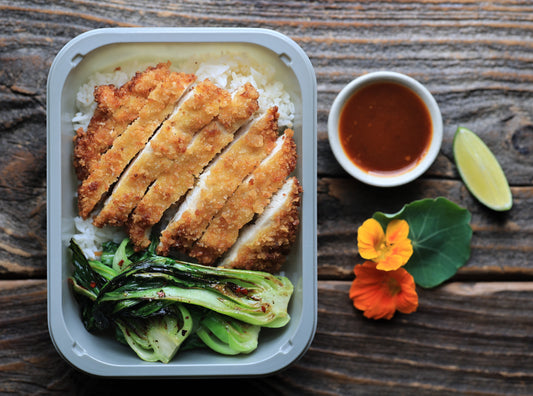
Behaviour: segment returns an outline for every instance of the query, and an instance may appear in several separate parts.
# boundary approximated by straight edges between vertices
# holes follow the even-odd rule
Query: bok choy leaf
[[[96,301],[97,308],[106,314],[117,313],[116,306],[119,302],[132,299],[139,300],[170,300],[204,307],[245,322],[266,327],[283,327],[290,319],[287,308],[294,288],[288,278],[256,271],[228,269],[209,267],[156,256],[133,264],[127,269],[109,281],[101,290]]]
[[[261,327],[282,327],[290,321],[288,306],[294,287],[288,278],[264,272],[204,266],[155,255],[156,242],[143,252],[134,252],[127,238],[120,243],[109,242],[104,244],[100,260],[88,260],[75,241],[71,241],[70,248],[72,255],[73,273],[69,278],[73,290],[80,305],[82,320],[87,330],[92,332],[113,330],[117,340],[128,345],[142,360],[169,362],[180,348],[186,349],[207,347],[218,353],[229,355],[253,352],[257,347]]]

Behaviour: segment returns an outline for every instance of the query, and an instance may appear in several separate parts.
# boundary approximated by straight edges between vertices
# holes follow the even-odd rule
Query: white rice
[[[220,88],[224,88],[231,92],[235,90],[247,82],[251,83],[259,93],[259,108],[263,111],[275,105],[278,107],[279,118],[278,123],[280,129],[291,128],[293,124],[294,114],[294,105],[289,94],[281,82],[277,81],[275,77],[275,70],[268,65],[260,63],[244,54],[223,54],[218,57],[209,57],[192,59],[180,65],[173,64],[171,68],[188,73],[195,73],[198,82],[207,78]],[[146,63],[134,62],[113,71],[104,73],[98,72],[91,75],[86,83],[81,86],[76,96],[76,113],[72,120],[74,130],[81,128],[86,129],[95,110],[94,91],[95,86],[109,84],[119,87],[127,82],[138,71],[144,70],[154,63]],[[78,217],[74,218],[76,231],[73,237],[88,258],[95,259],[95,252],[101,251],[103,242],[111,240],[119,242],[128,235],[121,230],[113,227],[96,228],[92,223],[91,219],[85,220]]]
[[[80,216],[74,217],[75,233],[72,238],[78,245],[88,259],[97,259],[96,252],[101,252],[103,243],[109,241],[120,242],[127,237],[126,233],[119,229],[110,227],[105,227],[101,228],[95,227],[92,223],[92,219],[83,220]]]
[[[275,79],[275,70],[271,65],[261,64],[252,60],[244,55],[236,54],[223,55],[215,60],[206,59],[199,63],[195,71],[193,66],[184,65],[184,69],[191,69],[191,72],[197,75],[199,81],[208,78],[216,85],[230,91],[234,91],[247,82],[251,83],[259,93],[259,108],[264,111],[274,105],[278,106],[279,118],[278,123],[281,128],[288,127],[292,127],[295,109],[290,97],[283,84]],[[196,66],[196,62],[190,62]]]
[[[232,54],[221,55],[213,59],[209,57],[192,59],[180,65],[172,65],[172,69],[195,74],[199,82],[207,78],[219,87],[231,91],[235,90],[247,82],[251,83],[258,91],[260,96],[258,101],[261,110],[265,110],[274,105],[278,106],[279,118],[278,123],[281,129],[293,127],[293,123],[295,108],[290,96],[281,82],[276,80],[274,67],[260,63],[243,54]],[[94,87],[98,85],[113,84],[118,87],[125,83],[138,71],[144,70],[154,63],[143,63],[135,62],[114,71],[105,73],[95,73],[89,77],[87,83],[81,86],[76,97],[76,104],[77,112],[72,119],[74,130],[80,127],[86,129],[97,105],[94,101]]]
[[[82,85],[79,89],[76,96],[76,104],[77,112],[72,120],[74,131],[81,127],[85,130],[86,129],[95,110],[96,106],[94,99],[94,88],[99,85],[113,84],[118,87],[124,84],[135,74],[135,70],[126,70],[120,69],[113,72],[105,73],[95,73],[89,77],[88,82]]]

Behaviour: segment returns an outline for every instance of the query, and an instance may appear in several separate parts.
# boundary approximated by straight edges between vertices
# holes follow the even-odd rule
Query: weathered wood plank
[[[0,277],[44,277],[46,273],[45,265],[46,223],[46,78],[50,64],[42,55],[22,48],[12,51],[0,45],[0,217]]]
[[[326,279],[345,279],[352,276],[352,267],[363,260],[357,254],[356,237],[357,228],[375,212],[396,213],[406,204],[416,200],[444,196],[472,213],[471,225],[473,230],[471,258],[458,274],[495,279],[502,276],[517,278],[524,277],[531,280],[533,276],[533,269],[530,258],[533,250],[530,242],[533,235],[531,206],[533,208],[533,187],[513,187],[514,208],[508,212],[494,212],[484,207],[471,196],[462,182],[452,180],[430,179],[422,179],[405,186],[385,190],[365,185],[352,179],[332,178],[323,178],[318,181],[318,242],[320,247],[318,253],[319,277]]]
[[[61,380],[68,368],[54,349],[50,339],[47,326],[46,295],[46,280],[16,280],[14,281],[0,281],[0,393],[5,395],[28,394],[46,394],[55,390],[64,390],[68,388],[56,388],[56,383]]]
[[[3,24],[0,28],[0,142],[4,154],[0,160],[0,188],[4,193],[0,199],[0,230],[0,248],[5,254],[0,264],[0,273],[5,276],[44,277],[45,145],[45,101],[47,72],[55,55],[68,40],[89,29],[112,26],[193,26],[204,25],[266,27],[278,30],[293,38],[308,53],[316,71],[318,83],[318,172],[323,177],[347,177],[332,155],[327,139],[327,114],[335,95],[352,78],[370,70],[391,69],[412,75],[428,86],[440,104],[445,123],[445,137],[440,157],[425,176],[458,180],[451,151],[453,133],[458,125],[468,126],[480,134],[497,154],[513,186],[527,186],[533,184],[533,96],[531,92],[533,49],[533,24],[528,3],[495,3],[490,6],[467,1],[451,4],[447,2],[344,2],[318,3],[293,1],[268,3],[243,1],[222,9],[219,3],[210,1],[183,1],[178,4],[110,1],[105,3],[57,1],[51,5],[28,0],[14,1],[4,0],[0,5]]]
[[[67,0],[48,2],[32,0],[0,0],[0,231],[0,279],[0,288],[0,394],[134,394],[163,385],[181,386],[189,384],[199,391],[219,391],[221,387],[260,394],[447,394],[454,393],[490,395],[533,394],[531,319],[533,311],[531,285],[520,280],[533,278],[531,262],[533,154],[533,5],[528,1],[477,2],[472,0],[388,1],[237,1],[230,4],[209,0],[171,2]],[[308,54],[315,69],[318,83],[319,261],[319,310],[317,335],[308,353],[294,366],[272,377],[240,380],[164,381],[133,381],[93,379],[69,367],[53,349],[46,327],[46,177],[45,118],[47,73],[55,55],[71,38],[90,29],[117,26],[236,26],[272,28],[293,38]],[[421,291],[420,312],[384,323],[369,322],[351,307],[347,294],[356,258],[355,228],[376,210],[395,211],[411,200],[444,195],[472,211],[474,232],[472,258],[455,280],[497,280],[489,283],[451,283],[435,290]],[[327,113],[337,93],[346,83],[365,72],[383,69],[399,71],[421,80],[436,97],[444,118],[444,143],[437,161],[422,179],[400,189],[380,190],[361,185],[347,176],[334,159],[327,140]],[[457,125],[465,125],[480,134],[500,160],[512,186],[516,205],[509,214],[495,214],[483,208],[471,197],[460,182],[453,161],[451,142]]]
[[[420,304],[418,311],[409,315],[397,315],[390,321],[369,321],[353,308],[348,297],[349,281],[319,281],[318,327],[315,338],[306,354],[285,371],[264,378],[236,380],[170,380],[142,381],[98,378],[82,374],[63,361],[55,351],[48,334],[46,319],[46,282],[41,280],[0,282],[0,394],[93,394],[104,395],[138,393],[154,387],[191,385],[196,391],[214,390],[223,386],[263,395],[386,394],[428,394],[473,393],[484,395],[530,394],[533,390],[533,339],[530,330],[533,311],[533,284],[520,282],[454,283],[429,291],[419,290]]]
[[[437,394],[464,393],[495,394],[508,393],[527,394],[531,389],[530,355],[531,350],[529,329],[532,305],[522,298],[531,292],[531,284],[455,284],[430,291],[420,291],[420,306],[416,313],[409,315],[398,315],[390,322],[375,322],[363,319],[359,312],[351,311],[347,294],[349,282],[320,282],[319,326],[315,340],[306,356],[284,379],[293,384],[298,377],[306,377],[306,389],[323,389],[319,383],[336,384],[330,390],[335,394],[381,394],[389,392],[407,394]],[[321,359],[325,359],[329,381],[320,381],[318,369]],[[511,314],[516,318],[508,321],[502,317]]]

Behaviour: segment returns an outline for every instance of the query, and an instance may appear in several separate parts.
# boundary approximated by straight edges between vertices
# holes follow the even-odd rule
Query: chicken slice
[[[121,226],[125,224],[130,213],[143,197],[150,184],[173,165],[183,154],[196,133],[213,119],[219,112],[220,106],[224,106],[229,100],[229,92],[217,87],[207,79],[197,85],[181,99],[171,116],[164,122],[145,147],[127,168],[115,185],[111,194],[105,202],[103,207],[93,221],[94,225],[101,227],[105,225]]]
[[[113,85],[103,85],[95,87],[94,93],[95,101],[97,105],[86,131],[81,128],[77,130],[74,145],[74,165],[78,179],[82,180],[86,178],[94,165],[100,157],[112,144],[115,138],[125,131],[128,125],[136,119],[148,99],[149,93],[168,77],[170,63],[161,63],[154,67],[149,67],[145,71],[136,73],[134,77],[118,89]]]
[[[148,140],[165,119],[171,114],[177,102],[194,81],[195,76],[181,73],[170,73],[167,79],[150,92],[147,102],[142,108],[138,118],[119,136],[115,139],[111,148],[102,155],[88,176],[81,184],[78,189],[78,203],[79,213],[82,218],[86,219],[110,187],[118,178],[128,164],[146,144]]]
[[[190,256],[196,258],[199,263],[211,265],[234,244],[238,237],[240,229],[252,220],[254,216],[261,213],[268,204],[272,195],[281,188],[288,176],[294,171],[297,159],[296,146],[293,137],[294,131],[288,129],[277,140],[275,148],[243,182],[229,199],[221,210],[212,220],[203,235],[195,244],[189,253]]]
[[[218,117],[196,134],[184,153],[175,160],[170,168],[155,181],[132,213],[127,225],[128,232],[131,240],[137,249],[145,249],[150,243],[150,236],[151,228],[161,220],[165,211],[181,198],[194,184],[195,180],[207,164],[226,146],[234,139],[235,132],[258,110],[258,91],[248,82],[232,94],[231,101],[221,108]]]
[[[300,222],[299,214],[302,189],[296,177],[289,177],[283,186],[272,198],[269,204],[253,224],[247,225],[242,231],[237,242],[233,245],[218,267],[264,271],[276,274],[281,268],[295,241]]]
[[[271,152],[275,145],[277,137],[277,120],[279,116],[275,105],[253,122],[246,132],[239,135],[206,169],[199,178],[197,184],[189,193],[168,225],[162,232],[157,250],[158,254],[167,254],[171,248],[176,248],[186,253],[194,242],[201,236],[211,219],[223,206],[227,200],[246,176],[251,173],[260,162]]]

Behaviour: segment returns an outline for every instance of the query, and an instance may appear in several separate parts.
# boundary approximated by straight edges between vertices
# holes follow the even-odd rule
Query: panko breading
[[[171,168],[184,152],[196,133],[218,115],[221,106],[226,106],[230,96],[228,92],[216,86],[207,79],[197,85],[181,99],[171,116],[164,122],[145,147],[128,167],[115,185],[111,194],[94,220],[94,225],[101,227],[108,224],[115,226],[120,226],[125,224],[130,213],[143,197],[150,184],[166,171]]]
[[[275,145],[278,131],[277,121],[278,117],[277,107],[273,106],[263,115],[252,122],[248,130],[236,138],[201,175],[196,185],[190,192],[166,228],[162,231],[160,241],[156,251],[160,254],[167,254],[172,247],[186,252],[202,234],[213,217],[222,207],[244,178],[249,175],[266,156],[271,152]]]
[[[145,71],[136,73],[134,77],[118,89],[112,85],[105,85],[97,86],[94,91],[94,97],[97,105],[86,131],[81,128],[76,131],[74,150],[74,165],[78,179],[82,180],[86,178],[90,172],[92,167],[100,157],[112,144],[115,138],[125,131],[128,125],[138,117],[142,108],[146,104],[150,92],[169,76],[169,63],[161,63],[154,67],[149,67]]]
[[[189,253],[190,256],[195,258],[202,264],[212,264],[236,242],[241,228],[252,220],[254,216],[261,213],[268,204],[272,195],[281,188],[289,174],[295,169],[297,160],[296,145],[293,139],[294,132],[288,128],[277,140],[276,147],[246,179],[242,182],[217,215],[213,218],[202,237],[197,241]]]
[[[192,141],[183,154],[176,158],[171,167],[156,180],[134,210],[127,225],[128,233],[137,250],[145,248],[150,244],[150,228],[160,221],[165,211],[182,197],[193,186],[196,179],[207,164],[226,146],[234,139],[234,134],[258,109],[258,92],[251,84],[247,83],[236,91],[227,105],[222,106],[216,119],[197,133]]]
[[[167,79],[151,91],[145,104],[142,108],[137,119],[127,127],[125,131],[115,139],[112,146],[98,160],[85,180],[83,180],[78,190],[78,204],[80,216],[86,220],[91,212],[111,186],[119,177],[128,164],[144,147],[149,139],[160,125],[172,112],[177,102],[194,81],[196,76],[182,73],[170,73]]]
[[[195,75],[171,71],[168,61],[136,73],[132,79],[117,89],[113,84],[96,86],[94,90],[95,110],[85,132],[82,127],[75,132],[73,161],[78,181],[78,210],[81,218],[94,217],[92,224],[96,226],[124,226],[136,252],[148,248],[151,243],[152,229],[158,231],[159,243],[156,248],[156,254],[169,255],[174,251],[184,253],[201,264],[275,272],[279,271],[295,240],[299,225],[299,212],[302,189],[296,177],[291,177],[298,161],[293,129],[285,129],[281,136],[278,123],[287,112],[278,109],[269,90],[246,83],[231,93],[207,79],[197,83]],[[260,94],[262,88],[272,106],[262,109]]]
[[[278,272],[283,264],[295,239],[299,225],[299,212],[302,189],[296,177],[290,177],[283,186],[272,198],[271,202],[255,222],[244,229],[236,243],[232,247],[218,266],[222,267],[264,271],[272,273]]]

